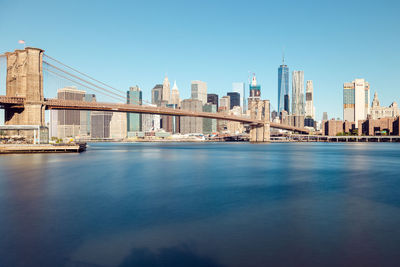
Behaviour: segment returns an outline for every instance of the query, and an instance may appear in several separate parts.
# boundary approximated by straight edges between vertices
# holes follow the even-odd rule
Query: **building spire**
[[[253,73],[253,75],[251,85],[253,86],[257,86],[257,82],[255,73]]]
[[[174,84],[172,90],[178,90],[177,83],[176,85],[176,81],[175,79]]]

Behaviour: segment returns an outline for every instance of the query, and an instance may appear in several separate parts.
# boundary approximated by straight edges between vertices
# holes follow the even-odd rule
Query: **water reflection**
[[[240,144],[92,144],[87,152],[82,154],[13,155],[0,157],[0,266],[267,266],[374,266],[378,265],[395,266],[400,258],[398,251],[400,212],[400,180],[395,166],[400,163],[400,151],[397,144],[278,144],[262,145]]]

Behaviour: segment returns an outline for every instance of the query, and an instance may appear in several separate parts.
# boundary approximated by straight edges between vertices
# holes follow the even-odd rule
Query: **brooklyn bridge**
[[[112,99],[111,98],[123,101],[122,97],[111,90],[93,83],[71,73],[66,69],[68,66],[46,55],[43,49],[28,47],[23,50],[17,50],[5,53],[0,56],[6,58],[6,95],[0,95],[0,105],[5,111],[5,116],[4,120],[6,125],[26,125],[45,126],[45,110],[72,110],[105,111],[133,113],[196,117],[239,122],[250,126],[250,141],[255,142],[268,142],[270,139],[270,128],[274,128],[292,131],[302,134],[309,134],[309,129],[301,128],[270,122],[270,102],[267,100],[259,100],[249,101],[248,108],[250,111],[250,117],[235,116],[222,113],[198,112],[182,109],[176,109],[164,107],[157,107],[141,105],[137,103],[128,104],[119,102],[91,102],[67,100],[48,98],[44,97],[44,71],[51,72],[66,80],[69,80],[77,84],[89,84],[94,91],[100,92]],[[50,58],[60,63],[61,67],[48,62]],[[97,80],[94,80],[101,84],[105,84]]]

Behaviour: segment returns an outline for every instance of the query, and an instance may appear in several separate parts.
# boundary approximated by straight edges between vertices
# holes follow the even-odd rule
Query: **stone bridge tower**
[[[35,125],[44,126],[45,122],[45,117],[44,112],[45,108],[43,104],[44,97],[43,88],[43,76],[42,59],[44,50],[28,47],[23,50],[16,50],[13,52],[6,53],[7,61],[6,91],[6,95],[12,97],[25,97],[25,103],[24,107],[10,107],[5,109],[5,125]]]
[[[270,100],[249,99],[248,107],[249,107],[251,119],[261,120],[265,122],[261,125],[251,125],[250,132],[250,142],[270,142]]]

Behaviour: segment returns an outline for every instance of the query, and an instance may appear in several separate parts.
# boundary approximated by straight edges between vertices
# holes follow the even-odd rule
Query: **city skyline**
[[[12,26],[0,29],[3,38],[0,47],[1,53],[23,47],[16,42],[21,39],[26,40],[26,45],[44,48],[46,52],[96,77],[101,77],[114,86],[123,90],[137,84],[143,91],[143,99],[150,100],[150,92],[156,82],[161,84],[166,72],[171,82],[176,80],[180,87],[181,99],[190,98],[190,82],[195,79],[207,82],[209,92],[225,96],[234,81],[246,82],[249,71],[256,73],[263,98],[271,100],[271,110],[277,110],[277,68],[281,60],[281,50],[285,48],[285,61],[289,68],[304,70],[306,80],[313,79],[315,89],[314,101],[316,108],[316,119],[320,120],[325,110],[332,117],[342,117],[342,83],[363,77],[371,83],[372,93],[376,91],[380,93],[382,105],[386,106],[395,101],[399,102],[395,77],[398,70],[399,54],[393,53],[398,36],[394,34],[398,20],[395,10],[399,3],[390,1],[390,7],[369,1],[350,3],[340,1],[334,5],[326,4],[315,5],[309,1],[287,5],[283,3],[270,4],[255,2],[251,12],[260,15],[268,10],[270,14],[267,19],[260,16],[254,22],[233,20],[230,15],[245,8],[245,3],[220,3],[204,2],[195,6],[210,16],[208,21],[200,24],[188,19],[199,15],[189,8],[195,4],[181,5],[175,2],[152,5],[145,3],[132,3],[127,6],[136,9],[138,14],[134,20],[129,21],[125,10],[113,5],[104,3],[97,8],[80,2],[80,11],[76,11],[73,4],[65,4],[61,9],[49,2],[42,0],[40,4],[21,1],[4,3],[1,13],[0,22]],[[98,24],[99,32],[89,32],[87,27],[76,27],[86,23],[78,15],[76,21],[55,26],[47,22],[56,19],[52,14],[65,15],[72,11],[80,13],[89,12],[92,24]],[[295,22],[290,16],[298,9],[312,8],[313,18],[297,17],[302,28],[296,32],[289,27]],[[150,11],[169,20],[163,25],[156,21],[149,22],[140,18]],[[276,29],[277,11],[288,5],[288,19]],[[103,14],[105,9],[109,12],[114,24],[112,29],[95,14]],[[239,36],[244,40],[256,36],[260,42],[234,44],[231,38]],[[360,35],[368,36],[368,42],[348,39],[355,30]],[[30,22],[27,26],[24,20],[9,16],[17,11]],[[349,17],[341,10],[359,9],[355,16]],[[235,27],[227,27],[221,18],[222,10],[226,11],[223,17]],[[35,14],[48,13],[51,18],[41,18]],[[371,17],[375,19],[359,22],[358,18]],[[190,32],[189,28],[194,28],[199,36]],[[19,9],[19,3],[25,5],[27,9]],[[165,41],[162,46],[157,42],[160,38]],[[105,57],[111,49],[114,56]],[[153,57],[160,61],[156,64],[152,64]],[[171,15],[176,9],[180,17]],[[284,32],[278,31],[280,27],[288,29]],[[313,24],[317,18],[320,26]],[[273,43],[268,36],[275,36]],[[318,37],[327,30],[323,38]],[[346,23],[339,21],[346,17]]]

